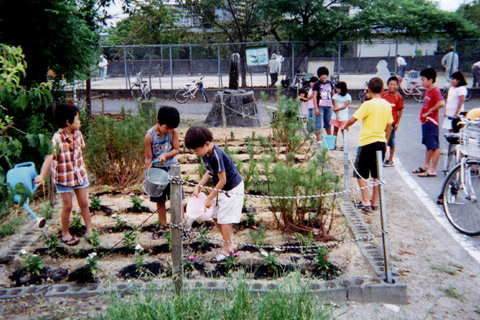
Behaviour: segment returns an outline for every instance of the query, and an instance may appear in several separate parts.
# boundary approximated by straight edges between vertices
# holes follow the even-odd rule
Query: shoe
[[[387,160],[386,159],[383,165],[385,167],[390,167],[394,166],[394,165],[393,161]]]
[[[60,237],[60,241],[65,244],[69,246],[76,246],[80,241],[80,240],[74,237],[71,238],[67,240],[62,237],[64,236]]]
[[[209,261],[212,263],[218,263],[223,261],[226,260],[227,256],[221,252],[219,252]]]
[[[423,172],[425,173],[420,173],[419,172],[418,177],[426,177],[426,178],[430,177],[434,177],[438,176],[435,174],[431,174],[427,172]]]
[[[153,240],[157,240],[163,238],[165,236],[165,232],[168,231],[165,226],[161,226],[157,231],[153,231],[151,237]]]
[[[423,169],[421,166],[416,169],[411,172],[417,174],[423,173],[427,172],[425,171],[427,170]]]

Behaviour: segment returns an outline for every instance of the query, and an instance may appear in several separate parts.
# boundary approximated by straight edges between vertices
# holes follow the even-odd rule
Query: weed
[[[123,233],[124,239],[123,237],[123,242],[124,246],[128,249],[133,249],[135,248],[137,243],[136,242],[137,235],[138,227],[134,226],[131,230],[125,230]]]
[[[54,211],[55,213],[55,209],[51,206],[49,202],[45,202],[44,207],[40,212],[40,216],[44,217],[46,219],[51,219],[53,216]]]
[[[81,232],[83,226],[82,223],[80,215],[76,210],[73,210],[72,213],[72,218],[69,225],[69,228],[73,233],[78,234]]]
[[[95,275],[98,269],[98,256],[96,252],[93,252],[89,254],[86,260],[86,267],[92,275]]]
[[[143,210],[142,206],[143,198],[136,195],[132,193],[129,194],[129,195],[131,199],[132,205],[130,208],[135,212],[142,212]]]
[[[449,297],[451,297],[457,299],[461,299],[464,294],[462,294],[458,293],[456,288],[451,285],[449,285],[449,287],[445,289],[442,289],[443,293]]]
[[[274,253],[269,253],[263,257],[263,260],[264,264],[270,271],[275,272],[281,267],[281,263],[280,265],[277,255]]]
[[[108,193],[111,192],[111,189],[109,185],[104,185],[104,192]]]
[[[11,224],[4,224],[0,225],[0,239],[15,233],[15,227]]]
[[[264,241],[266,237],[266,234],[265,227],[262,225],[258,226],[254,226],[250,229],[248,230],[249,232],[250,237],[251,237],[254,244],[257,245],[263,245]]]
[[[22,263],[24,266],[27,272],[31,275],[35,275],[39,276],[43,268],[42,258],[37,255],[33,254],[28,254],[25,250],[21,250],[20,252],[20,256],[22,256],[24,260]]]
[[[93,193],[89,196],[90,202],[90,208],[93,210],[99,210],[101,206],[101,201],[99,197],[94,193]]]

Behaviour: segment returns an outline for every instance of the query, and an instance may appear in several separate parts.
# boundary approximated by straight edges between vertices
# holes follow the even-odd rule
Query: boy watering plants
[[[213,215],[213,219],[217,224],[222,237],[226,241],[232,241],[232,224],[240,222],[243,204],[244,184],[243,180],[237,169],[231,159],[223,150],[213,143],[213,136],[211,131],[205,127],[201,126],[188,128],[185,138],[185,144],[187,148],[193,150],[194,154],[201,157],[207,171],[198,184],[194,189],[193,196],[198,196],[200,191],[200,187],[205,185],[211,178],[215,185],[215,189],[222,190],[226,192],[219,192],[214,190],[210,192],[205,202],[205,210],[215,205],[215,210]],[[225,242],[221,250],[210,261],[214,263],[220,262],[225,260],[229,254],[234,252],[238,247],[234,244]]]
[[[166,106],[162,106],[158,111],[157,116],[156,125],[149,129],[146,134],[144,139],[145,155],[145,170],[148,170],[151,166],[160,168],[169,172],[172,165],[178,165],[178,160],[176,156],[180,153],[180,144],[178,134],[176,130],[180,121],[180,116],[177,108]],[[160,196],[150,197],[151,201],[156,203],[160,226],[158,230],[153,232],[152,239],[158,239],[163,237],[167,225],[166,208],[166,202],[167,196],[170,197],[170,183]],[[158,162],[152,164],[153,160],[158,160]]]

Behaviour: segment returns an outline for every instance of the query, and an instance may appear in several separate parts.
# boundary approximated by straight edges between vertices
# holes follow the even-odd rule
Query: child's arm
[[[48,172],[49,168],[50,169],[53,158],[53,154],[51,154],[46,157],[42,166],[40,174],[34,178],[34,182],[40,185],[44,182],[45,177]]]
[[[144,148],[145,158],[144,160],[145,170],[148,170],[152,162],[153,158],[152,147],[152,143],[150,134],[147,132],[144,139]]]
[[[346,130],[348,130],[349,127],[354,124],[357,120],[356,118],[352,116],[347,122],[344,128]]]
[[[226,183],[227,182],[226,173],[225,171],[220,171],[222,172],[218,172],[218,176],[219,180],[217,184],[216,184],[214,188],[220,190],[222,190]],[[211,207],[213,204],[213,198],[214,200],[218,193],[219,192],[214,190],[210,192],[205,202],[205,206],[207,209]]]
[[[207,171],[199,182],[197,186],[196,185],[193,192],[193,196],[197,197],[200,192],[200,186],[204,186],[210,180],[210,176],[208,172]]]
[[[339,111],[348,108],[346,107],[350,107],[349,106],[350,101],[348,99],[342,107],[338,107],[337,111]]]

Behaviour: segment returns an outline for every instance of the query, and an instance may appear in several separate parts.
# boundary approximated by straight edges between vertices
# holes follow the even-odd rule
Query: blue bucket
[[[328,150],[333,150],[335,147],[336,136],[332,135],[325,135],[322,142],[322,146],[325,148],[330,149]]]

